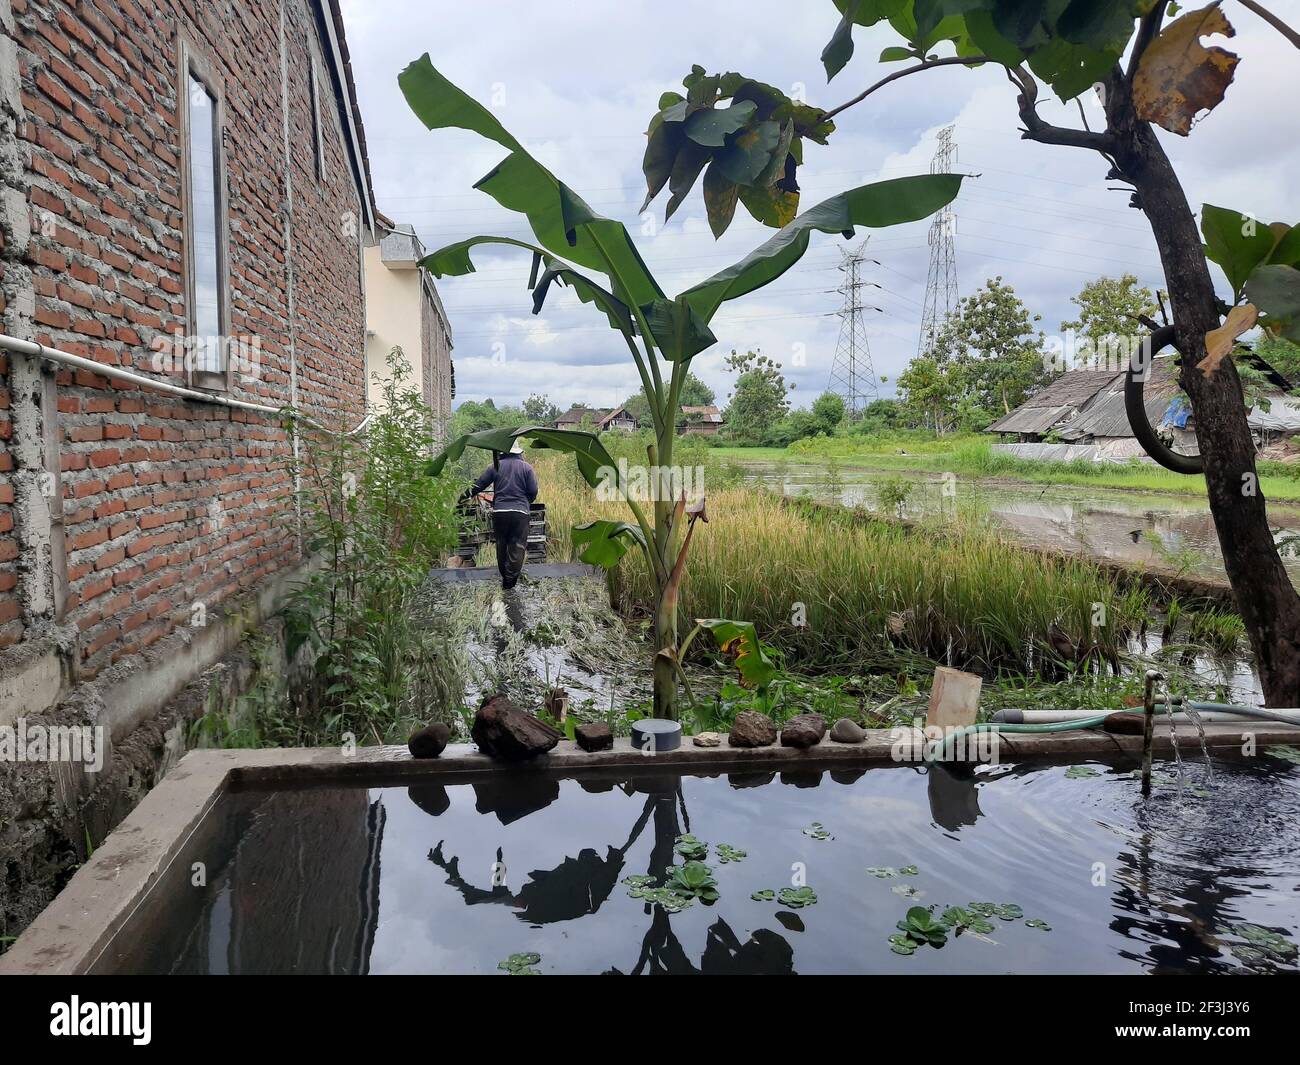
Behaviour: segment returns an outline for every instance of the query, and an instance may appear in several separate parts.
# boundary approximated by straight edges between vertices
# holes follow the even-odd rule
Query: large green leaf
[[[562,255],[584,267],[599,270],[608,275],[613,293],[628,306],[647,303],[663,295],[621,223],[598,215],[521,146],[488,110],[453,84],[434,68],[427,53],[399,74],[399,85],[413,110],[428,129],[461,128],[475,132],[505,147],[511,153],[475,185],[505,207],[525,214],[539,243],[554,255]]]
[[[695,620],[698,626],[712,633],[722,652],[733,656],[742,684],[759,689],[766,688],[777,675],[778,667],[770,653],[770,649],[759,640],[754,623],[715,618]]]
[[[533,293],[533,314],[539,314],[551,286],[557,282],[571,287],[582,302],[593,304],[604,312],[611,326],[631,336],[635,331],[630,309],[612,294],[562,260],[556,258],[543,248],[511,238],[484,235],[466,239],[429,253],[418,264],[439,278],[448,275],[456,276],[476,272],[470,253],[474,247],[484,244],[500,244],[522,248],[533,253],[535,263],[545,263],[546,269],[539,279],[535,277],[529,283]]]
[[[953,200],[959,191],[964,174],[933,174],[893,179],[858,187],[833,197],[804,212],[746,258],[682,293],[677,299],[687,301],[705,322],[710,321],[721,304],[770,283],[794,265],[805,254],[812,231],[852,235],[856,226],[884,227],[927,217]]]
[[[638,526],[622,521],[600,519],[574,526],[571,532],[571,540],[574,545],[583,547],[578,556],[581,561],[607,569],[616,566],[633,542],[645,548],[645,537]]]
[[[548,259],[546,271],[541,276],[533,290],[533,314],[539,314],[552,284],[557,283],[571,287],[582,303],[591,303],[604,312],[611,327],[619,330],[629,337],[635,335],[635,326],[629,308],[609,292],[574,269],[553,259]]]
[[[641,308],[656,345],[665,358],[675,362],[689,359],[717,342],[717,338],[704,320],[689,303],[679,298],[675,300],[662,299]]]
[[[742,128],[756,109],[754,101],[742,101],[725,108],[703,108],[693,114],[684,124],[686,135],[698,144],[707,147],[720,147],[725,144],[726,138]]]
[[[1232,288],[1234,302],[1239,299],[1247,280],[1258,265],[1267,261],[1274,247],[1275,235],[1269,227],[1258,223],[1242,212],[1205,204],[1202,211],[1201,230],[1206,242],[1206,256],[1222,268]]]
[[[1246,297],[1265,315],[1260,324],[1292,341],[1300,343],[1300,270],[1288,265],[1273,264],[1261,266],[1253,271],[1244,287]]]
[[[503,453],[509,451],[517,438],[530,438],[536,446],[574,454],[580,471],[588,484],[594,488],[607,481],[611,471],[617,471],[615,462],[596,435],[585,431],[559,429],[543,426],[526,426],[518,428],[501,427],[487,429],[463,435],[455,439],[437,456],[430,461],[427,472],[435,478],[440,475],[448,462],[453,462],[459,459],[468,446]]]

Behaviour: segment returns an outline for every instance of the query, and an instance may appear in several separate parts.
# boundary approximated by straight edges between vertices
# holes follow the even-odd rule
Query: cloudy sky
[[[695,62],[712,72],[732,70],[779,86],[829,110],[880,77],[879,49],[899,42],[890,30],[857,31],[855,57],[828,87],[818,56],[838,20],[831,0],[570,0],[558,5],[519,0],[342,0],[379,208],[395,221],[412,223],[430,249],[478,234],[527,235],[518,218],[470,187],[503,157],[500,147],[462,131],[425,131],[397,89],[399,70],[427,50],[443,75],[494,108],[505,126],[599,212],[626,222],[666,292],[677,293],[737,260],[772,234],[739,209],[732,227],[716,242],[709,231],[698,186],[667,226],[662,222],[666,191],[642,217],[644,130],[662,92],[676,88]],[[927,171],[938,129],[955,123],[959,170],[976,174],[957,199],[956,259],[962,295],[998,274],[1012,284],[1051,335],[1071,313],[1070,297],[1092,277],[1132,272],[1152,288],[1163,284],[1153,239],[1124,192],[1106,192],[1105,162],[1094,153],[1019,140],[1013,93],[999,69],[947,68],[902,79],[841,116],[827,148],[808,144],[801,176],[804,208],[858,183]],[[530,315],[527,254],[479,252],[477,274],[438,282],[452,325],[459,402],[468,399],[515,403],[538,391],[559,404],[616,405],[638,386],[625,346],[597,314],[564,289],[553,292],[541,317]],[[1300,68],[1295,49],[1243,7],[1229,0],[1224,8],[1238,33],[1226,46],[1243,57],[1225,101],[1185,138],[1161,134],[1195,207],[1207,202],[1253,211],[1261,220],[1295,219],[1294,179],[1300,158],[1291,118],[1300,90]],[[841,238],[817,234],[802,262],[767,288],[725,305],[712,325],[720,343],[695,359],[694,369],[725,402],[731,384],[722,359],[732,349],[759,349],[784,363],[798,406],[825,390],[837,344]],[[929,261],[926,221],[874,232],[865,269],[868,337],[883,396],[915,350]],[[1050,122],[1078,125],[1078,111],[1049,101],[1039,111]],[[1300,15],[1298,0],[1277,0],[1270,6],[1281,15]]]

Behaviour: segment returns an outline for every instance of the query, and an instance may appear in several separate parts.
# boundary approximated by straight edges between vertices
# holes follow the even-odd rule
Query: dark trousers
[[[512,511],[496,511],[492,515],[497,561],[503,589],[509,589],[515,586],[524,566],[530,522],[530,514]]]

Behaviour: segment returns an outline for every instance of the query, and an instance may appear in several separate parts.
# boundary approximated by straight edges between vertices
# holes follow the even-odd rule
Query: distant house
[[[580,405],[575,405],[559,416],[555,423],[555,427],[572,429],[579,427],[584,421],[588,421],[597,426],[601,419],[611,412],[605,408],[592,408]]]
[[[640,427],[637,419],[624,407],[619,407],[607,413],[597,421],[598,428],[602,431],[612,430],[629,431],[635,431]]]
[[[986,432],[1015,437],[1018,442],[1041,442],[1046,435],[1058,430],[1092,405],[1099,395],[1118,378],[1122,385],[1122,375],[1109,371],[1076,370],[1067,372],[988,427]]]
[[[1125,373],[1081,370],[1068,372],[989,427],[986,431],[1016,438],[1002,448],[1020,457],[1059,460],[1078,458],[1100,461],[1121,461],[1146,455],[1130,427],[1124,399]],[[1144,390],[1145,413],[1151,425],[1180,453],[1195,454],[1198,448],[1190,406],[1178,383],[1179,368],[1173,357],[1154,358]],[[1269,408],[1266,412],[1259,404],[1248,412],[1248,422],[1261,449],[1300,433],[1300,401],[1288,397],[1290,382],[1261,360],[1253,360],[1267,376],[1268,384],[1261,390]],[[1045,442],[1050,433],[1060,442]]]
[[[387,358],[394,347],[400,347],[412,369],[410,384],[434,412],[434,439],[443,442],[451,414],[454,385],[451,357],[452,341],[450,325],[431,275],[417,264],[426,252],[412,225],[395,225],[381,214],[377,214],[376,240],[368,241],[364,251],[366,299],[366,370],[368,403],[376,406],[381,399],[380,382],[387,376]]]
[[[708,405],[704,406],[685,406],[681,408],[683,419],[678,425],[685,434],[715,435],[721,430],[723,419],[721,413],[716,406]]]

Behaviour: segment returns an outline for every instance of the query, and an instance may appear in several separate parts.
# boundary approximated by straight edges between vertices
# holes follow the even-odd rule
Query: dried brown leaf
[[[1164,29],[1144,52],[1133,80],[1133,98],[1139,118],[1152,122],[1171,132],[1187,136],[1196,115],[1203,110],[1210,110],[1221,103],[1240,57],[1217,46],[1206,48],[1201,42],[1202,37],[1218,34],[1231,38],[1236,33],[1215,2],[1202,9],[1185,13]]]

